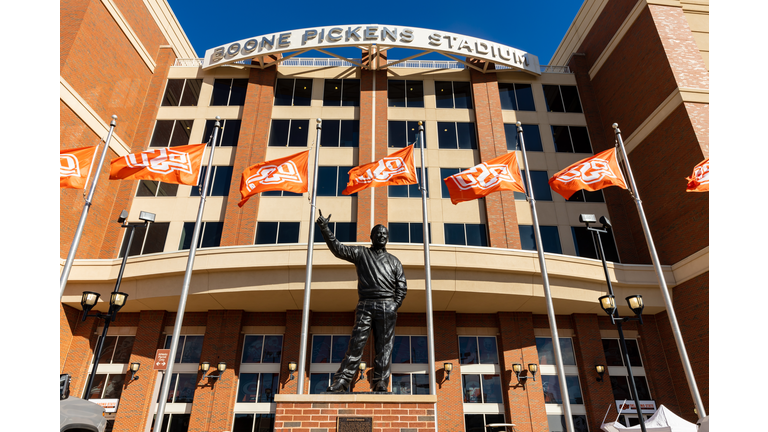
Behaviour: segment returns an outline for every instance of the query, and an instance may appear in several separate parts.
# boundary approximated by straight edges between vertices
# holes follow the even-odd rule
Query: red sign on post
[[[153,369],[156,370],[166,370],[170,353],[170,349],[158,349],[154,360]]]

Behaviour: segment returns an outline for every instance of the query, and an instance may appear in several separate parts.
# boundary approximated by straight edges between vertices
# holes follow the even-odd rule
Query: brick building
[[[488,423],[515,423],[517,432],[561,431],[563,411],[528,203],[522,194],[504,192],[452,206],[441,179],[509,151],[518,151],[513,123],[523,124],[572,411],[578,430],[599,431],[602,418],[617,418],[616,400],[629,399],[627,374],[618,351],[618,333],[596,301],[607,289],[594,244],[577,217],[585,212],[610,218],[614,228],[604,243],[617,298],[640,293],[645,300],[644,323],[624,325],[641,399],[664,405],[691,422],[697,418],[634,203],[628,192],[614,187],[565,199],[550,190],[546,180],[564,167],[614,145],[612,123],[619,123],[704,404],[709,405],[708,344],[708,193],[685,193],[685,178],[708,153],[708,0],[586,0],[548,65],[532,72],[469,56],[450,60],[397,62],[372,44],[355,59],[292,57],[288,54],[260,55],[256,60],[204,68],[165,0],[61,1],[61,149],[93,145],[106,136],[112,114],[119,116],[108,159],[147,149],[206,142],[217,115],[225,127],[215,150],[212,176],[163,431],[336,430],[336,415],[373,415],[376,430],[483,430]],[[110,181],[104,167],[60,309],[60,371],[72,375],[72,394],[82,396],[103,322],[92,317],[81,322],[80,296],[83,291],[112,292],[120,265],[125,232],[115,220],[124,208],[135,223],[141,210],[156,213],[156,222],[137,231],[120,289],[130,297],[109,330],[91,398],[120,400],[109,426],[114,431],[148,431],[152,426],[162,379],[151,367],[156,350],[167,346],[172,333],[200,195],[199,188],[146,181]],[[323,118],[317,204],[342,242],[366,244],[372,225],[383,224],[391,229],[388,250],[403,262],[410,290],[399,312],[390,399],[361,398],[347,401],[315,392],[328,384],[353,325],[356,279],[354,267],[333,257],[322,242],[315,246],[305,394],[296,396],[298,380],[289,378],[288,362],[298,362],[310,207],[308,194],[264,193],[238,208],[241,172],[252,164],[315,148],[315,118]],[[424,121],[433,300],[437,399],[430,395],[424,346],[427,332],[421,201],[417,186],[380,187],[342,196],[348,169],[386,156],[413,141],[418,121]],[[61,189],[60,254],[63,266],[82,207],[82,190]],[[521,383],[511,370],[514,363],[540,365],[537,375]],[[200,362],[228,364],[220,379],[204,378]],[[129,364],[140,362],[139,380],[130,380]],[[369,391],[369,381],[360,378],[353,391]],[[622,414],[624,423],[637,422],[636,414]],[[600,382],[595,365],[608,366]],[[449,380],[443,363],[454,364]]]

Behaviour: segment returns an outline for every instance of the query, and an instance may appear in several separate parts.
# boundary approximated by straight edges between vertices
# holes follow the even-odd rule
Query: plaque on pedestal
[[[372,432],[372,417],[337,417],[337,432]]]

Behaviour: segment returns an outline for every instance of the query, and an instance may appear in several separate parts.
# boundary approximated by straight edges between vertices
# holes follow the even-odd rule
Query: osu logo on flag
[[[709,160],[707,162],[701,165],[694,168],[694,175],[695,179],[694,180],[700,184],[709,184]]]
[[[188,153],[178,151],[167,148],[161,148],[146,151],[136,154],[129,154],[125,156],[126,165],[131,168],[147,168],[149,171],[161,174],[168,174],[176,170],[190,174],[193,174],[191,161]],[[142,160],[137,160],[138,155]]]
[[[603,159],[591,159],[576,166],[559,176],[556,180],[562,182],[567,183],[575,180],[579,180],[586,184],[591,184],[602,180],[607,177],[613,178],[617,178],[616,174],[611,170],[610,163]]]
[[[297,167],[293,161],[288,161],[278,166],[274,165],[266,165],[259,168],[257,172],[246,180],[246,188],[250,191],[260,184],[270,185],[275,184],[279,184],[285,182],[303,183]]]
[[[503,164],[497,164],[489,165],[484,162],[466,171],[459,173],[452,177],[460,190],[465,190],[477,187],[481,189],[487,189],[495,186],[504,181],[513,183],[516,181],[511,174],[507,165]]]
[[[377,181],[384,182],[390,180],[393,176],[409,172],[408,168],[404,160],[400,157],[386,157],[378,161],[378,164],[372,173],[370,169],[366,170],[365,174],[355,179],[355,183],[369,183],[373,181]]]
[[[74,155],[68,154],[60,154],[60,177],[68,177],[72,176],[77,177],[81,177],[80,167],[78,159]]]

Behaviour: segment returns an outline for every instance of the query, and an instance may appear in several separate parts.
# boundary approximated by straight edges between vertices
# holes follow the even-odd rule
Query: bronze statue
[[[371,232],[372,247],[342,245],[335,237],[328,226],[331,215],[324,219],[321,211],[317,221],[324,239],[330,250],[336,257],[355,264],[358,277],[358,289],[359,301],[356,308],[355,323],[345,357],[326,392],[347,392],[358,368],[368,336],[372,329],[375,341],[375,353],[372,390],[376,392],[388,392],[397,311],[402,304],[407,292],[407,284],[401,263],[396,257],[388,253],[385,247],[388,240],[388,229],[382,225],[376,225]]]

